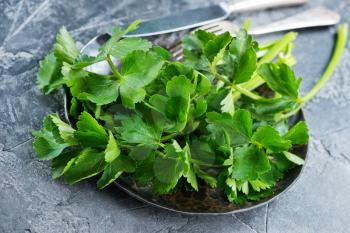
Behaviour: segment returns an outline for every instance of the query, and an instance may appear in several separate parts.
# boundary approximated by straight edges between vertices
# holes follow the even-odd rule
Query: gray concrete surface
[[[35,82],[38,62],[49,50],[59,27],[64,24],[82,44],[92,37],[124,19],[141,17],[145,19],[207,4],[214,1],[186,0],[117,0],[98,1],[86,0],[0,0],[0,233],[29,232],[47,233],[60,232],[195,232],[238,232],[261,233],[330,232],[345,233],[350,231],[350,131],[350,49],[348,44],[340,65],[328,84],[314,100],[305,107],[305,115],[310,127],[311,136],[309,158],[305,170],[300,179],[289,192],[270,204],[252,211],[233,215],[213,217],[200,217],[180,215],[154,208],[134,200],[114,187],[100,192],[90,180],[73,186],[69,186],[60,181],[51,181],[49,164],[37,160],[32,150],[30,129],[39,128],[44,115],[60,109],[60,98],[53,96],[44,96],[36,89]],[[335,31],[333,27],[321,29],[301,31],[296,43],[297,73],[304,78],[302,89],[305,93],[320,76],[331,54]],[[274,20],[307,8],[307,7],[238,15],[234,18],[240,22],[248,15],[257,24]],[[309,7],[323,4],[341,13],[344,21],[350,22],[350,0],[310,0]],[[277,37],[278,33],[261,39]]]

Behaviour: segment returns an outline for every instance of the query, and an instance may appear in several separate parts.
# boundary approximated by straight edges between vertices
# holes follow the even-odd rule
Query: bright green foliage
[[[245,146],[236,150],[234,153],[234,163],[232,171],[233,178],[243,181],[256,180],[259,176],[259,175],[270,170],[270,166],[268,158],[266,154],[260,149],[253,145]]]
[[[192,85],[190,81],[184,76],[176,76],[167,82],[166,88],[166,92],[168,96],[168,99],[166,103],[165,110],[165,114],[169,119],[174,121],[175,125],[173,129],[175,131],[181,131],[185,126],[187,121],[190,103],[190,95],[192,91]]]
[[[100,173],[104,168],[105,162],[104,157],[104,153],[91,148],[86,148],[75,158],[72,159],[72,164],[68,163],[69,168],[67,172],[65,172],[65,179],[69,184],[73,184],[79,181],[96,175]]]
[[[64,82],[64,81],[60,72],[60,66],[61,68],[60,62],[58,62],[54,54],[50,52],[39,64],[39,70],[37,76],[37,80],[38,88],[42,90],[45,94],[49,94],[50,93],[54,90],[60,87]]]
[[[79,52],[77,48],[74,40],[70,34],[65,27],[62,27],[59,32],[59,33],[56,38],[56,42],[53,47],[54,54],[57,59],[57,60],[71,64],[73,63],[75,59],[79,56]]]
[[[207,113],[208,129],[212,134],[213,138],[223,134],[225,131],[230,137],[232,145],[240,145],[246,143],[248,143],[252,134],[252,120],[249,112],[245,110],[237,110],[233,117],[225,112],[221,114],[214,112]]]
[[[265,64],[260,67],[259,71],[258,71],[260,75],[266,82],[271,89],[282,95],[287,96],[294,98],[298,98],[298,90],[301,80],[302,79],[296,79],[295,75],[292,69],[287,65],[282,63],[283,64],[275,64],[271,63],[269,64]]]
[[[112,132],[109,131],[109,138],[108,143],[105,150],[105,161],[109,163],[110,163],[118,157],[120,153],[120,148],[119,148],[115,139],[112,133]]]
[[[71,125],[66,123],[56,113],[46,117],[41,130],[32,132],[35,138],[33,145],[38,158],[42,160],[52,160],[52,178],[62,177],[70,184],[100,174],[97,186],[102,189],[122,177],[129,176],[138,184],[160,195],[183,189],[190,191],[201,191],[202,184],[223,190],[230,202],[241,203],[247,200],[255,201],[273,194],[277,183],[286,171],[305,162],[295,152],[294,148],[308,143],[308,130],[304,121],[289,127],[288,120],[299,108],[302,101],[298,92],[300,81],[289,66],[282,62],[292,60],[290,52],[279,39],[261,50],[254,39],[242,28],[234,39],[228,32],[218,35],[200,30],[183,38],[184,61],[172,61],[170,52],[141,38],[122,38],[125,34],[137,28],[140,21],[136,21],[125,29],[114,27],[110,39],[101,47],[97,56],[88,56],[79,52],[73,39],[65,28],[61,29],[51,52],[40,63],[37,79],[38,87],[46,94],[63,87],[69,92],[68,107]],[[108,62],[112,73],[104,76],[84,69],[101,61]],[[267,84],[266,90],[252,91],[258,73]],[[278,52],[287,53],[275,63],[269,63]],[[267,53],[263,58],[258,58],[257,52]],[[119,61],[117,67],[112,63],[115,59]]]
[[[119,155],[117,158],[108,164],[107,164],[101,177],[97,182],[97,186],[101,189],[105,187],[117,179],[123,172],[127,172],[131,173],[135,171],[135,162],[128,156],[123,155]]]
[[[44,119],[43,126],[40,131],[33,131],[32,133],[35,137],[34,143],[33,143],[35,151],[39,159],[46,160],[50,160],[58,156],[62,153],[64,149],[70,146],[69,142],[65,142],[63,138],[61,137],[59,129],[52,119],[50,115]]]
[[[136,115],[134,115],[129,117],[125,116],[121,118],[121,127],[120,127],[116,129],[117,131],[120,135],[120,139],[126,142],[135,144],[156,145],[159,143],[161,134],[157,129],[150,124],[142,120],[140,116]]]
[[[52,114],[48,117],[50,117],[52,122],[54,123],[58,130],[61,138],[67,143],[72,146],[73,145],[75,145],[79,142],[75,139],[74,134],[75,131],[77,131],[68,124],[61,120],[58,114]]]
[[[88,112],[84,112],[79,116],[79,120],[77,123],[77,129],[74,134],[75,138],[77,138],[81,144],[88,147],[88,146],[95,147],[103,147],[107,145],[108,141],[108,136],[105,129],[97,122],[95,118],[91,116]]]
[[[140,38],[126,38],[114,44],[111,50],[111,55],[118,58],[123,58],[133,51],[138,51],[136,50],[143,51],[147,51],[152,47],[152,43],[146,40],[144,40]]]
[[[164,153],[165,151],[165,156],[158,156],[155,160],[153,166],[154,173],[155,179],[153,190],[158,193],[163,194],[161,193],[166,193],[173,189],[183,174],[185,169],[185,158],[186,154],[175,142],[172,144],[168,144],[165,148]]]
[[[122,98],[123,105],[127,107],[134,108],[135,103],[139,103],[145,98],[146,92],[144,87],[151,83],[156,77],[162,66],[164,62],[154,53],[150,52],[138,51],[134,51],[128,54],[122,61],[123,65],[121,70],[123,77],[123,79],[120,84],[120,94]]]
[[[236,37],[231,43],[229,50],[225,55],[225,60],[228,64],[227,63],[224,67],[228,73],[228,78],[235,83],[241,83],[249,80],[255,71],[257,64],[257,54],[256,56],[257,43],[253,39],[251,35],[248,35],[246,31],[242,29],[238,32]],[[227,65],[229,64],[233,65]]]
[[[93,57],[95,56],[89,56],[85,54],[80,54],[75,60],[72,66],[73,69],[81,69],[83,68],[91,65],[104,60],[104,57],[102,56]]]
[[[283,139],[279,134],[273,127],[269,126],[260,126],[256,131],[253,136],[253,141],[254,141],[260,145],[273,152],[279,152],[288,151],[291,147],[292,143],[288,140]]]
[[[67,64],[65,64],[62,69],[62,72],[67,85],[70,89],[73,96],[80,100],[85,100],[100,105],[108,104],[116,100],[118,96],[119,92],[119,83],[115,80],[114,80],[109,76],[98,75],[98,74],[88,72],[84,70],[74,70]]]
[[[308,130],[307,126],[305,122],[299,122],[289,130],[283,137],[284,139],[289,140],[293,143],[292,144],[300,145],[304,145],[308,143],[309,136],[308,134]]]
[[[80,150],[70,150],[63,153],[59,156],[53,159],[52,162],[52,175],[53,179],[56,179],[62,176],[66,172],[67,172],[79,154],[80,152]]]

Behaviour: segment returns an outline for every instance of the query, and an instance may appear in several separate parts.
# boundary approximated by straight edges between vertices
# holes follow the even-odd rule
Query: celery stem
[[[170,140],[174,138],[180,134],[178,133],[172,133],[174,134],[170,134],[162,137],[160,141],[162,142]]]
[[[110,68],[114,75],[118,80],[122,80],[123,78],[122,76],[118,71],[114,65],[109,54],[107,54],[106,57],[106,59],[110,67]]]
[[[231,84],[232,88],[244,95],[248,96],[250,98],[256,100],[260,100],[264,98],[252,92],[237,85],[233,84]]]
[[[325,71],[320,79],[312,89],[305,95],[301,98],[301,99],[303,103],[307,102],[313,98],[325,84],[327,82],[334,71],[336,67],[339,62],[347,41],[348,28],[348,24],[343,24],[338,27],[337,34],[337,39],[335,49],[331,59]]]

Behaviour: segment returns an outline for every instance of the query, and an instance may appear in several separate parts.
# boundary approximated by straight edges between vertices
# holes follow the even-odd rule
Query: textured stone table
[[[350,56],[349,43],[339,66],[328,84],[314,100],[305,107],[305,115],[310,127],[311,136],[309,157],[305,171],[298,182],[287,193],[268,205],[255,210],[239,214],[214,217],[185,216],[157,209],[136,201],[114,187],[100,192],[90,180],[73,186],[69,186],[60,181],[51,181],[49,164],[37,160],[32,150],[30,129],[40,127],[43,115],[60,109],[60,98],[53,96],[44,96],[35,88],[35,83],[38,61],[49,51],[59,26],[66,25],[80,43],[87,42],[91,37],[126,19],[140,17],[145,19],[207,4],[212,1],[188,0],[117,0],[102,1],[82,0],[0,0],[0,233],[29,232],[49,233],[54,232],[218,232],[286,233],[291,232],[349,232],[350,226],[350,77]],[[335,32],[335,28],[324,28],[300,32],[295,53],[299,63],[296,67],[297,73],[305,79],[302,88],[304,92],[311,87],[320,76],[330,56]],[[257,24],[279,19],[306,7],[239,15],[235,19],[241,22],[247,15]],[[350,21],[350,0],[312,0],[308,7],[323,4],[341,13],[344,21]],[[268,37],[278,37],[279,33]]]

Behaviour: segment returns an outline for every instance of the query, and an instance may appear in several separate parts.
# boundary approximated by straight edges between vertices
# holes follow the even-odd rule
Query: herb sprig
[[[70,33],[63,27],[58,34],[52,51],[41,61],[37,78],[38,86],[46,95],[65,86],[71,93],[69,115],[76,123],[74,127],[61,120],[58,114],[48,115],[44,120],[42,129],[34,132],[34,148],[39,159],[52,161],[52,175],[55,179],[63,176],[67,183],[72,184],[99,174],[98,188],[104,188],[123,174],[131,176],[138,184],[147,186],[154,193],[167,194],[181,187],[191,191],[199,191],[199,181],[213,188],[220,188],[226,193],[229,201],[241,203],[247,200],[256,200],[271,195],[277,182],[287,170],[305,163],[300,157],[292,153],[293,148],[308,144],[308,129],[305,122],[299,122],[292,127],[288,126],[288,119],[299,111],[302,105],[313,97],[328,79],[341,55],[347,33],[347,26],[340,26],[338,45],[330,66],[318,84],[306,96],[300,96],[299,89],[301,79],[296,76],[291,67],[296,63],[291,51],[297,33],[289,33],[274,42],[261,46],[242,28],[234,38],[228,33],[217,35],[201,30],[183,37],[184,58],[182,62],[171,61],[171,55],[168,51],[141,38],[122,38],[125,34],[136,29],[140,21],[136,21],[125,29],[115,27],[110,39],[100,48],[100,53],[93,57],[80,53]],[[110,67],[111,75],[102,75],[86,70],[89,65],[105,61]],[[265,83],[267,94],[255,89]],[[120,68],[114,65],[112,57],[120,61]]]

